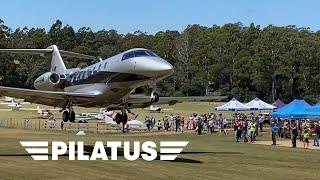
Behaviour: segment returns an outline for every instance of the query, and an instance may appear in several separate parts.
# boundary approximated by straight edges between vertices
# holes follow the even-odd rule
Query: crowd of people
[[[271,126],[272,137],[273,145],[276,145],[276,139],[279,138],[291,138],[292,142],[292,147],[295,148],[296,146],[297,139],[299,136],[299,141],[303,141],[303,147],[308,150],[310,141],[313,140],[313,146],[315,146],[319,147],[320,129],[319,124],[320,122],[305,120],[301,121],[295,120],[284,120],[280,121],[276,120],[273,120]]]
[[[238,142],[241,138],[248,139],[247,136],[247,132],[250,132],[252,134],[248,134],[251,138],[249,138],[251,143],[255,138],[255,136],[259,133],[256,131],[259,127],[262,132],[263,126],[264,116],[253,117],[253,113],[246,117],[244,114],[237,114],[239,113],[234,114],[234,118],[231,122],[226,119],[222,114],[223,113],[217,114],[212,113],[204,114],[200,114],[192,113],[186,122],[184,116],[180,116],[179,114],[175,115],[173,114],[169,115],[165,115],[163,119],[158,121],[153,117],[146,116],[145,123],[150,132],[156,124],[158,130],[172,131],[184,133],[184,129],[197,132],[198,135],[202,134],[204,130],[211,134],[219,131],[219,135],[228,135],[228,132],[233,126],[237,140]]]
[[[220,135],[228,135],[228,132],[234,132],[234,136],[235,142],[253,143],[260,132],[266,131],[271,131],[272,145],[276,145],[277,138],[291,138],[292,142],[292,147],[296,147],[297,138],[304,143],[304,148],[309,148],[309,142],[313,139],[313,146],[319,146],[320,132],[319,122],[314,122],[306,121],[271,119],[267,114],[262,114],[254,115],[254,113],[245,114],[243,113],[234,113],[231,121],[229,121],[224,117],[222,113],[218,114],[213,113],[203,114],[192,113],[186,121],[185,117],[178,114],[165,115],[163,119],[158,121],[153,117],[146,116],[145,123],[149,131],[152,131],[156,125],[158,131],[162,130],[180,132],[182,133],[186,130],[193,131],[200,135],[205,131],[212,134],[216,132]],[[264,129],[267,124],[268,130]]]

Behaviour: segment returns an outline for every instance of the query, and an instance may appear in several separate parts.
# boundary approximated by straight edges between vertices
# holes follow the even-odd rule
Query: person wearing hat
[[[255,135],[257,127],[255,122],[252,120],[249,124],[249,131],[250,137],[250,141],[252,144],[255,140]]]
[[[292,146],[294,149],[296,146],[296,142],[298,134],[298,131],[296,123],[293,121],[292,120],[291,127],[291,132]]]
[[[305,149],[308,149],[309,147],[309,140],[312,136],[312,131],[310,127],[306,127],[304,130],[304,138],[303,145]]]

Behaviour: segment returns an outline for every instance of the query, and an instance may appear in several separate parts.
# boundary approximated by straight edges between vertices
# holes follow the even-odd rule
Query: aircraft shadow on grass
[[[202,152],[198,151],[194,152],[188,152],[184,151],[186,152],[182,152],[179,154],[204,154],[221,155],[226,154],[231,155],[235,155],[242,154],[244,153],[238,152],[208,152],[206,151]],[[169,161],[168,162],[188,163],[196,163],[194,164],[204,163],[201,161],[192,159],[184,158],[177,157],[175,160]],[[84,147],[85,153],[83,154],[87,155],[91,155],[94,147],[91,145],[85,145]],[[0,157],[8,157],[13,156],[11,157],[20,156],[29,156],[31,155],[26,153],[23,153],[19,154],[0,154]],[[122,148],[118,148],[117,154],[119,158],[124,156],[124,151]],[[108,157],[112,156],[111,155],[111,148],[107,147],[105,147],[106,152]],[[155,160],[160,160],[160,154],[158,151],[157,155],[158,154]],[[67,154],[59,155],[62,156],[69,156],[69,154],[65,153]],[[132,150],[131,152],[130,150],[130,154],[133,154]],[[141,158],[141,151],[140,154],[139,158]],[[46,154],[49,156],[51,156],[51,154]]]

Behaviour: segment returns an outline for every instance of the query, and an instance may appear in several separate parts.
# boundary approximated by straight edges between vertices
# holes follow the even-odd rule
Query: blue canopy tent
[[[317,104],[305,109],[306,118],[315,119],[320,119],[320,103]]]
[[[275,118],[298,118],[296,119],[303,118],[308,118],[308,113],[307,109],[313,107],[304,100],[298,100],[296,99],[294,100],[285,106],[276,110],[272,113],[272,117]]]

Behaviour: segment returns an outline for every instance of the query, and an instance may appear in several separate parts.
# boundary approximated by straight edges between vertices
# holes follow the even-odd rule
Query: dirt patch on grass
[[[277,145],[276,146],[288,147],[292,147],[292,143],[290,139],[287,139],[283,140],[281,139],[276,141]],[[257,141],[255,142],[254,143],[254,144],[267,145],[271,145],[272,143],[272,141]],[[320,147],[314,146],[313,145],[313,139],[311,139],[309,145],[309,149],[313,149],[320,150]],[[297,141],[297,148],[303,148],[303,142],[298,140]]]

